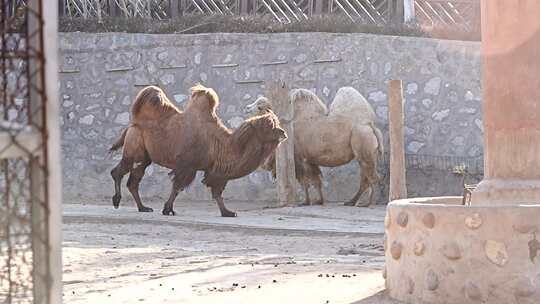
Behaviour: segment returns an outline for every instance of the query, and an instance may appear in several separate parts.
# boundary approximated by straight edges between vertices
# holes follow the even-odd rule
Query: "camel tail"
[[[370,122],[369,124],[373,131],[375,136],[376,136],[378,144],[378,153],[381,158],[384,156],[383,136],[381,131],[377,128],[373,122]]]
[[[123,147],[128,129],[130,128],[128,127],[123,130],[119,139],[110,147],[109,152],[110,153],[116,151],[122,147]]]

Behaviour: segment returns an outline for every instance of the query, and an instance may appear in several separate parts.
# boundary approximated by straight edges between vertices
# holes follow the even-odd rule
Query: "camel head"
[[[252,121],[252,127],[260,140],[264,143],[273,143],[278,144],[287,139],[287,135],[284,129],[281,128],[279,120],[275,114],[269,108],[265,114],[257,116]]]
[[[272,146],[276,147],[283,141],[287,139],[287,135],[285,130],[281,128],[278,117],[270,110],[265,114],[255,116],[245,121],[233,134],[239,146],[244,148],[250,140],[256,140],[260,144],[264,145],[269,144]]]
[[[263,96],[256,98],[256,100],[252,103],[247,105],[244,109],[244,113],[249,114],[256,114],[260,115],[266,113],[272,109],[272,105],[269,99]]]

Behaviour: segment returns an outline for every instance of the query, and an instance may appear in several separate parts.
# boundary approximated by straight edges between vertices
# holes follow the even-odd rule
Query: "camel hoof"
[[[302,203],[301,203],[297,205],[298,207],[311,206],[311,203],[309,202],[304,202]]]
[[[162,214],[168,216],[172,216],[176,215],[175,211],[166,209],[163,209]]]
[[[222,211],[221,214],[222,217],[237,217],[237,213],[235,212],[230,211],[228,210],[224,210],[226,211]]]
[[[316,201],[312,204],[315,205],[324,205],[324,201],[320,200]]]
[[[140,212],[153,212],[153,209],[152,208],[143,206],[143,207],[138,210]]]
[[[370,206],[372,204],[368,203],[367,204],[363,204],[357,205],[357,207],[366,208]]]
[[[118,209],[119,208],[119,204],[121,199],[121,196],[116,194],[115,194],[112,199],[113,205],[115,209]]]
[[[350,201],[345,203],[344,202],[344,206],[355,206],[355,202]]]

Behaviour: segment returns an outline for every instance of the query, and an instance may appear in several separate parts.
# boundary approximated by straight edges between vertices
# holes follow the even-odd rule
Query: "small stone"
[[[128,96],[124,96],[123,101],[122,99],[122,104],[125,105],[130,105],[131,101],[130,97]]]
[[[174,75],[170,74],[166,74],[159,78],[164,85],[168,85],[174,82]]]
[[[406,126],[405,125],[404,130],[405,135],[410,135],[408,136],[415,134],[415,130]]]
[[[474,122],[477,127],[478,127],[481,132],[485,131],[484,130],[483,125],[483,123],[481,119],[475,119]]]
[[[178,103],[182,103],[187,100],[187,95],[181,94],[175,94],[174,96],[174,100]]]
[[[386,106],[378,106],[375,111],[377,116],[383,120],[386,121],[388,118],[388,107]]]
[[[482,219],[479,213],[474,213],[474,214],[465,218],[465,223],[468,228],[474,230],[479,228],[482,224]]]
[[[444,247],[441,250],[443,255],[449,259],[450,260],[457,260],[461,258],[461,255],[459,246],[454,242],[442,246]]]
[[[327,97],[328,97],[330,93],[330,89],[329,88],[325,86],[323,89],[323,94]]]
[[[301,63],[306,61],[307,57],[308,56],[304,54],[300,54],[295,57],[294,56],[294,61],[298,63]]]
[[[387,95],[382,91],[377,91],[369,93],[368,98],[368,99],[373,101],[376,103],[382,103],[386,102],[387,99]]]
[[[406,92],[409,96],[410,95],[416,94],[418,89],[418,84],[416,83],[409,83],[408,85],[407,83]]]
[[[165,51],[158,53],[157,56],[158,60],[164,61],[163,60],[167,59],[168,55],[169,54]]]
[[[422,102],[422,104],[425,106],[423,107],[430,108],[433,102],[431,99],[423,99]]]
[[[251,99],[251,95],[249,94],[245,94],[243,97],[244,100],[248,100]]]
[[[396,260],[398,260],[401,256],[402,250],[402,246],[399,242],[395,241],[394,241],[391,246],[390,251],[392,257]]]
[[[464,95],[466,101],[472,101],[474,98],[474,96],[472,92],[471,91],[467,91],[465,95],[465,97]]]
[[[441,78],[439,77],[434,77],[427,82],[424,88],[424,92],[427,94],[434,95],[438,95],[440,91],[441,82]]]
[[[388,63],[385,63],[384,70],[384,74],[387,75],[389,74],[392,68],[392,64],[390,62],[386,62]]]
[[[90,125],[93,123],[94,117],[94,116],[90,114],[88,115],[87,115],[79,119],[79,123],[81,124]]]
[[[427,213],[426,213],[422,219],[422,221],[425,227],[432,229],[434,227],[435,223],[435,217],[433,213],[429,212]]]
[[[505,244],[495,241],[491,240],[487,240],[484,247],[487,258],[493,263],[498,266],[504,266],[508,261],[508,255]]]
[[[418,153],[421,148],[426,144],[421,142],[415,141],[411,141],[407,146],[407,150],[408,150],[413,153]]]
[[[465,291],[467,298],[468,298],[472,300],[481,300],[482,298],[482,296],[480,288],[475,284],[471,282],[468,282],[465,286]]]
[[[227,113],[234,113],[236,111],[236,107],[233,105],[228,105],[227,108]]]
[[[403,211],[398,214],[396,221],[399,226],[403,227],[403,228],[407,226],[408,222],[408,214],[405,212]]]
[[[435,291],[439,286],[439,279],[437,275],[433,270],[429,270],[427,273],[426,279],[426,283],[427,289],[431,291]]]
[[[407,278],[407,293],[409,294],[413,294],[415,285],[414,281],[410,278]]]
[[[206,82],[207,80],[207,74],[205,73],[200,73],[200,78],[202,82]]]
[[[463,146],[465,142],[465,141],[464,137],[460,136],[455,137],[452,141],[452,144],[455,146]]]
[[[130,116],[129,112],[123,112],[125,113],[118,114],[116,117],[114,122],[118,124],[125,125],[127,125],[128,124],[130,120]]]
[[[74,104],[73,101],[69,100],[65,100],[63,103],[64,108],[65,107],[69,107],[73,105]]]
[[[194,61],[196,65],[200,65],[201,63],[201,58],[202,54],[203,53],[199,52],[195,55],[194,60]]]
[[[415,242],[413,251],[416,256],[422,256],[424,254],[425,250],[425,245],[423,241],[418,241],[416,242]]]
[[[231,54],[227,54],[223,62],[224,63],[231,63],[233,58],[233,56]]]
[[[535,293],[536,289],[531,279],[527,278],[522,278],[517,281],[515,286],[515,290],[514,294],[518,297],[529,297],[533,295]]]
[[[441,121],[447,117],[449,116],[450,110],[451,109],[444,109],[446,110],[439,111],[432,114],[432,116],[433,120],[437,121]]]
[[[459,113],[470,114],[474,114],[478,111],[474,108],[463,108],[459,110]]]
[[[229,120],[228,121],[229,125],[233,128],[238,128],[244,121],[241,117],[235,116],[237,117],[234,117]]]

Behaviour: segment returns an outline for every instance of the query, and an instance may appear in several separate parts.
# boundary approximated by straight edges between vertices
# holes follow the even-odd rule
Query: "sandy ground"
[[[160,215],[161,203],[148,204],[155,209],[155,213],[138,213],[129,202],[116,211],[109,205],[94,205],[72,204],[64,206],[64,303],[228,303],[354,303],[359,304],[392,303],[385,294],[381,272],[384,265],[383,240],[385,207],[366,208],[346,207],[335,204],[325,206],[268,208],[262,203],[227,202],[228,207],[238,212],[238,218],[221,218],[214,203],[208,202],[177,203],[177,216],[169,217]]]

